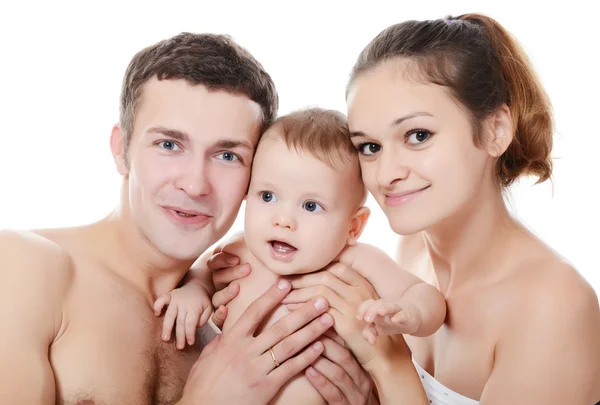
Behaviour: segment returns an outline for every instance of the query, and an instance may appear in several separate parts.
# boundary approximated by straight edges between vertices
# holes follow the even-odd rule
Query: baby
[[[263,135],[256,150],[246,202],[244,233],[236,235],[222,246],[223,251],[239,257],[241,263],[250,263],[252,270],[251,275],[239,280],[240,291],[237,297],[227,305],[228,314],[221,331],[224,335],[249,305],[280,277],[317,272],[336,260],[352,267],[371,283],[381,298],[377,301],[369,300],[359,307],[357,317],[366,322],[363,337],[373,345],[377,335],[402,333],[422,336],[433,333],[441,326],[446,312],[445,302],[438,290],[398,267],[390,257],[375,247],[357,243],[371,211],[365,206],[366,192],[361,176],[357,152],[350,140],[345,117],[339,112],[313,108],[296,112],[279,118]],[[163,339],[169,340],[176,316],[180,325],[192,323],[193,330],[180,328],[176,332],[179,349],[184,347],[186,334],[188,343],[194,343],[193,332],[207,321],[212,309],[209,294],[215,287],[210,285],[211,272],[204,267],[190,272],[183,286],[159,298],[154,305],[156,314],[160,315],[163,306],[169,304],[165,317]],[[326,404],[322,398],[301,373],[286,385],[271,403],[290,404]],[[286,305],[280,305],[264,323],[263,328],[272,324],[288,312]]]

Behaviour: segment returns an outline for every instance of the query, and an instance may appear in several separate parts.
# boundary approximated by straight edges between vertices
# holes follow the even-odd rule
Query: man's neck
[[[137,287],[147,298],[151,304],[157,297],[176,288],[192,265],[195,260],[180,260],[169,257],[158,250],[142,233],[128,214],[121,209],[117,209],[95,225],[95,232],[102,251],[102,259],[111,270]]]

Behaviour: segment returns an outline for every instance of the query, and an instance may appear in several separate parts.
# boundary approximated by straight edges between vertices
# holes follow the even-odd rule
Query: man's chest
[[[98,300],[99,296],[91,295],[87,301],[79,299],[77,308],[71,307],[68,312],[68,324],[64,333],[56,343],[51,346],[50,359],[56,377],[57,403],[66,405],[77,404],[161,405],[174,404],[180,399],[189,371],[201,352],[201,344],[177,351],[173,337],[169,343],[160,339],[163,318],[154,315],[148,305],[135,299],[115,296],[110,300]]]

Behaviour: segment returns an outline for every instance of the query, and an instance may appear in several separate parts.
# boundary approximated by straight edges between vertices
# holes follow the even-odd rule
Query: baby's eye
[[[262,200],[263,201],[268,203],[271,202],[275,202],[277,201],[276,197],[272,192],[268,191],[260,191],[259,194]]]
[[[323,211],[323,207],[318,203],[314,201],[308,201],[303,204],[303,208],[308,211],[311,212],[318,212]]]

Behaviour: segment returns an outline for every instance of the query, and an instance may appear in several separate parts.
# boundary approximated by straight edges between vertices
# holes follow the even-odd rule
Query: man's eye
[[[179,148],[175,142],[169,141],[162,141],[157,144],[161,147],[161,148],[169,151],[173,151],[178,149]]]
[[[229,152],[224,152],[217,155],[217,158],[221,160],[229,161],[233,161],[240,160],[240,159],[235,153],[231,152],[227,151]]]

